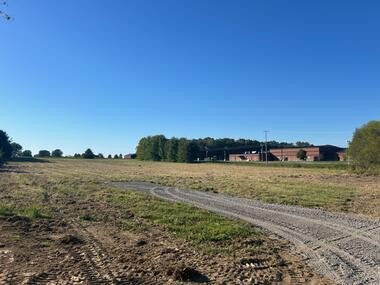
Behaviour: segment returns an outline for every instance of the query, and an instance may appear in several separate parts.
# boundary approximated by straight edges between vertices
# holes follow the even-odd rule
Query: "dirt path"
[[[252,200],[232,197],[208,192],[192,191],[160,186],[155,184],[142,182],[119,182],[114,185],[125,188],[149,193],[157,197],[175,202],[185,202],[229,217],[238,218],[254,224],[295,244],[300,253],[304,255],[309,264],[318,272],[342,284],[380,284],[380,221],[374,221],[351,215],[332,213],[315,209],[308,209],[299,207],[269,204]]]

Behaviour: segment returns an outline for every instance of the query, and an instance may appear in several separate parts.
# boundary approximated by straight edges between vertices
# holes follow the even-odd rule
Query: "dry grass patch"
[[[117,181],[151,181],[165,185],[209,191],[213,191],[250,198],[255,198],[270,202],[324,208],[328,210],[350,212],[375,217],[380,217],[380,176],[360,176],[341,169],[268,167],[239,164],[189,164],[116,160],[51,159],[49,163],[11,163],[11,167],[30,173],[37,177],[52,181],[62,179],[104,182],[112,180]]]

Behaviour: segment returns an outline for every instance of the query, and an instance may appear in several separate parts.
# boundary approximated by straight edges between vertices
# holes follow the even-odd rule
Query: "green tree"
[[[177,161],[178,143],[178,139],[174,137],[173,137],[166,142],[165,147],[165,159],[166,161],[175,162]]]
[[[198,146],[195,141],[190,141],[184,138],[181,138],[178,143],[178,147],[177,160],[179,162],[193,162],[196,160],[199,150]]]
[[[98,158],[103,159],[104,159],[104,155],[101,153],[100,152],[97,156]]]
[[[29,150],[24,150],[21,155],[24,157],[32,157],[32,152]]]
[[[300,141],[298,141],[294,144],[298,147],[309,147],[314,146],[308,142]]]
[[[0,130],[0,151],[1,159],[3,163],[11,158],[13,149],[9,138],[6,132]]]
[[[89,147],[83,154],[82,157],[86,159],[94,159],[95,157],[94,153],[93,152]]]
[[[1,166],[5,163],[5,159],[3,158],[3,154],[1,150],[0,151],[0,166]]]
[[[115,159],[119,159],[119,157],[116,153],[113,158]]]
[[[361,127],[356,129],[353,135],[352,141],[349,145],[348,153],[348,157],[356,170],[368,172],[379,171],[380,167],[380,121],[371,121]]]
[[[145,137],[141,138],[137,146],[136,151],[136,155],[138,159],[143,160],[151,160],[150,154],[150,150],[149,143],[150,145],[149,138],[150,137]]]
[[[301,160],[306,160],[307,156],[307,152],[303,149],[299,149],[301,150],[298,150],[297,154],[297,158]]]
[[[112,159],[112,155],[110,153],[107,157],[108,159]]]
[[[19,144],[15,142],[13,142],[11,143],[12,149],[12,157],[21,156],[22,152],[22,146]]]
[[[54,149],[56,150],[53,150],[51,154],[53,158],[54,157],[59,158],[63,156],[63,154],[62,150],[58,149]]]
[[[51,156],[50,151],[46,150],[40,150],[37,155],[37,157],[49,157]]]
[[[75,153],[74,156],[74,158],[81,158],[82,157],[81,154],[77,153]]]
[[[165,145],[167,141],[166,137],[163,135],[158,135],[153,137],[152,138],[152,154],[153,160],[160,161],[161,161],[165,160],[166,156],[165,151]]]

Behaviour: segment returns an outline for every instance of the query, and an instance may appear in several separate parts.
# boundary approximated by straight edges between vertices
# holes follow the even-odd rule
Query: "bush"
[[[25,150],[22,152],[22,156],[25,157],[32,157],[32,152],[29,150]]]
[[[14,157],[21,156],[22,152],[22,146],[20,144],[13,142],[11,143],[12,149],[12,157]]]
[[[52,151],[52,157],[62,157],[63,155],[63,154],[62,150],[58,149],[56,149]]]
[[[300,149],[297,153],[297,158],[301,160],[306,160],[307,156],[307,152],[303,149]]]
[[[51,156],[50,151],[46,150],[40,150],[37,155],[37,157],[49,157]]]
[[[371,121],[355,130],[352,141],[349,145],[348,154],[348,158],[352,163],[355,170],[362,172],[378,172],[380,168],[380,121]]]

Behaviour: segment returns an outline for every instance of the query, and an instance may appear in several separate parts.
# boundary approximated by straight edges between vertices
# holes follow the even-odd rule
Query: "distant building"
[[[323,146],[301,147],[282,148],[276,149],[270,149],[268,152],[268,161],[299,161],[301,160],[297,157],[297,153],[302,149],[306,152],[306,161],[335,161],[344,160],[345,153],[346,149],[331,145],[321,145]],[[230,161],[265,161],[265,153],[245,153],[243,154],[230,154],[229,157]]]
[[[135,159],[136,158],[136,154],[135,153],[132,153],[124,155],[124,159]]]
[[[262,154],[258,153],[246,152],[248,153],[240,154],[230,154],[229,156],[229,160],[232,161],[261,161],[263,160],[261,157]]]

